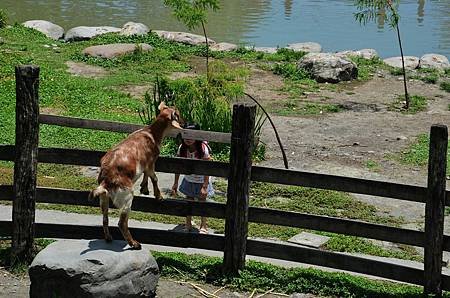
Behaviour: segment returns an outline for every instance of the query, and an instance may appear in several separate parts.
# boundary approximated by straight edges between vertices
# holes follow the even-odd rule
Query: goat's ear
[[[159,104],[158,108],[160,112],[161,111],[166,108],[167,108],[167,107],[164,101],[163,101]]]

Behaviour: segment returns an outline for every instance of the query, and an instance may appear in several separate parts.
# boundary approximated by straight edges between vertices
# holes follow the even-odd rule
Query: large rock
[[[75,27],[67,31],[65,37],[65,41],[73,41],[88,40],[96,36],[108,33],[116,33],[121,31],[121,29],[119,28],[107,26],[96,27],[78,26],[80,27]]]
[[[290,49],[294,51],[298,51],[310,53],[320,53],[322,50],[322,48],[320,44],[313,42],[304,42],[302,43],[295,43],[287,45],[286,49]]]
[[[448,68],[450,68],[450,64],[449,61],[446,56],[441,55],[437,54],[425,54],[420,58],[419,63],[419,68],[431,68],[440,70],[444,70]]]
[[[279,48],[273,47],[256,47],[252,48],[249,49],[252,49],[257,52],[259,52],[271,54],[277,53],[278,49]]]
[[[419,58],[414,56],[404,56],[405,69],[407,69],[411,70],[416,69],[419,65]],[[393,57],[389,58],[383,60],[387,65],[398,68],[402,68],[402,61],[401,56],[397,57]]]
[[[344,58],[353,56],[356,57],[360,57],[366,59],[372,59],[378,57],[380,57],[379,56],[375,49],[362,49],[360,50],[350,50],[338,52],[335,54],[336,56]]]
[[[339,57],[333,54],[327,53],[309,53],[300,59],[297,65],[298,68],[304,69],[309,72],[316,81],[321,82],[337,83],[341,81],[348,81],[357,78],[358,72],[357,66],[353,62]]]
[[[159,268],[153,256],[146,250],[130,250],[125,241],[115,241],[108,243],[103,240],[63,240],[50,244],[35,257],[29,269],[30,283],[30,297],[75,297],[79,298],[90,297],[154,297],[159,275]]]
[[[204,45],[206,44],[206,40],[204,36],[194,34],[185,32],[176,32],[157,30],[153,30],[152,32],[156,33],[158,36],[162,38],[167,40],[186,44],[195,45]],[[215,41],[209,38],[208,39],[208,45],[212,45],[216,43]]]
[[[150,31],[148,27],[145,24],[132,22],[127,22],[122,28],[120,32],[120,35],[130,36],[135,35],[145,35]]]
[[[141,51],[145,52],[149,51],[153,49],[150,45],[142,43],[137,45],[133,44],[118,43],[116,44],[111,44],[92,46],[84,49],[82,53],[85,55],[94,57],[105,58],[113,58],[132,53],[137,50],[141,50]]]
[[[31,20],[23,23],[24,27],[32,28],[42,33],[48,37],[55,40],[61,39],[64,35],[64,29],[60,26],[44,20]]]

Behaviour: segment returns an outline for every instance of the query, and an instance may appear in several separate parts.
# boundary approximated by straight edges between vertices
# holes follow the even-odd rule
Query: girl
[[[207,197],[213,196],[214,192],[209,176],[195,175],[185,175],[179,188],[180,192],[184,194],[188,200],[198,199],[201,201],[206,201]],[[189,139],[183,139],[177,154],[179,157],[192,158],[207,160],[211,160],[209,147],[205,141],[201,141]],[[208,234],[206,217],[201,217],[201,222],[199,232],[202,234]],[[179,178],[180,174],[175,174],[175,179],[172,188],[172,196],[176,196],[178,187]],[[192,219],[191,215],[186,217],[185,229],[188,231],[192,231]],[[199,125],[197,124],[186,124],[183,128],[199,130]]]

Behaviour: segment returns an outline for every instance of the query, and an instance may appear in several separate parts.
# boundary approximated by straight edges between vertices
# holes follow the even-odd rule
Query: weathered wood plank
[[[281,244],[270,242],[266,242],[254,240],[248,240],[247,245],[247,254],[252,255],[287,260],[338,269],[387,278],[400,281],[421,285],[423,284],[423,270],[408,267],[364,258],[337,253],[291,245]]]
[[[251,255],[292,261],[372,275],[415,284],[422,285],[423,270],[414,268],[337,253],[290,245],[254,240],[248,240],[247,247],[247,254]],[[179,247],[188,247],[221,251],[224,245],[224,237],[216,235],[206,235],[190,233],[184,233],[153,229],[131,228],[133,234],[141,243]],[[36,223],[36,237],[49,238],[72,239],[92,239],[95,241],[104,241],[98,239],[103,236],[102,226],[86,226],[59,224],[50,224]],[[0,222],[0,236],[10,236],[12,231],[11,222]],[[115,239],[122,240],[121,232],[115,227],[111,227],[112,234]],[[442,276],[443,280],[443,289],[450,289],[449,276]]]
[[[409,201],[425,203],[427,189],[425,187],[388,182],[331,175],[300,171],[279,169],[256,166],[252,166],[251,180],[256,181],[317,188],[387,197]],[[162,172],[178,172],[182,174],[204,174],[219,177],[228,177],[228,163],[196,160],[188,160],[180,158],[176,158],[160,157],[156,164],[156,170]],[[38,161],[41,162],[67,164],[90,166],[98,166],[100,159],[106,152],[74,149],[46,148],[39,148]],[[0,145],[0,160],[14,161],[14,145]],[[450,198],[450,191],[446,189],[446,195]],[[450,207],[450,200],[445,204]]]
[[[430,133],[429,160],[428,163],[428,187],[427,200],[425,210],[425,230],[426,240],[424,260],[425,268],[424,279],[424,291],[425,295],[431,295],[440,297],[442,294],[442,281],[441,277],[442,273],[442,254],[443,240],[444,218],[444,211],[446,196],[446,175],[448,136],[447,126],[442,125],[432,125]]]
[[[47,124],[75,128],[79,128],[90,129],[123,133],[130,133],[142,128],[144,125],[139,125],[114,121],[94,120],[71,117],[42,114],[39,118],[40,124]],[[225,143],[231,143],[231,134],[229,133],[216,132],[196,130],[190,130],[186,129],[181,132],[181,137],[196,140],[206,140],[210,142]],[[176,138],[179,132],[172,132],[167,136]]]
[[[380,225],[345,219],[299,213],[263,208],[249,207],[249,222],[279,225],[293,227],[337,233],[405,244],[424,247],[424,236],[423,232]],[[180,216],[192,215],[197,216],[203,216],[219,218],[225,218],[225,204],[205,202],[207,203],[168,199],[160,202],[148,197],[136,196],[133,202],[133,211],[139,211]],[[73,190],[37,187],[37,202],[45,203],[64,204],[98,207],[98,202],[91,202],[87,200],[88,191],[77,191]],[[11,200],[13,195],[12,190],[12,186],[0,185],[0,200]],[[444,241],[443,246],[445,250],[450,251],[450,237],[444,234]],[[110,207],[114,208],[111,202]]]
[[[15,150],[14,167],[14,177],[13,188],[14,196],[12,212],[13,231],[11,255],[11,262],[31,262],[33,258],[34,228],[36,192],[37,174],[37,159],[39,132],[38,116],[39,114],[39,98],[38,94],[39,86],[39,67],[31,65],[24,65],[15,67],[16,89],[16,116],[15,143],[17,150]]]
[[[332,175],[308,172],[252,166],[252,181],[262,181],[266,182],[317,188],[341,191],[385,197],[418,202],[425,202],[426,192],[426,188],[424,187],[381,181],[349,177],[337,176]]]
[[[249,199],[250,181],[252,165],[252,154],[254,147],[254,130],[256,110],[256,106],[247,104],[233,104],[232,138],[230,156],[230,173],[228,177],[228,181],[225,230],[225,244],[223,266],[224,271],[230,274],[237,275],[239,271],[244,268],[246,255],[246,244],[248,232],[248,219]]]

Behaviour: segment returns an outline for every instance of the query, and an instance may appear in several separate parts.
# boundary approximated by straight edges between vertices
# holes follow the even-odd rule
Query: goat
[[[143,180],[139,187],[142,194],[149,194],[148,185],[148,176],[151,179],[156,200],[162,200],[162,196],[157,184],[158,180],[155,171],[155,164],[160,152],[160,145],[163,139],[171,130],[178,129],[182,129],[180,125],[182,122],[179,113],[176,109],[167,107],[163,101],[158,108],[160,113],[152,124],[134,132],[104,155],[101,160],[101,167],[98,179],[99,186],[90,192],[89,199],[92,200],[96,198],[100,198],[100,206],[103,216],[103,228],[105,240],[108,242],[113,241],[109,229],[109,221],[108,217],[109,199],[111,199],[115,207],[119,209],[120,217],[118,224],[120,230],[124,238],[132,249],[141,249],[140,243],[134,240],[131,235],[128,228],[128,220],[133,198],[133,186],[143,173]]]

